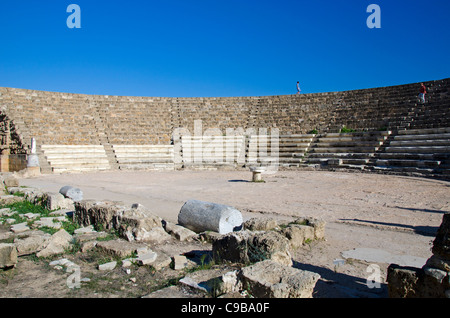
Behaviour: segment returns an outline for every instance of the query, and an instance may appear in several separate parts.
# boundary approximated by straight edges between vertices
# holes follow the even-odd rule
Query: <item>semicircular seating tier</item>
[[[120,169],[237,169],[251,166],[306,167],[320,169],[354,169],[375,171],[449,176],[450,164],[450,78],[440,80],[424,82],[428,90],[425,105],[418,100],[419,83],[339,92],[273,96],[186,98],[142,97],[74,94],[11,88],[0,88],[1,171],[13,171],[25,168],[33,137],[36,141],[41,172],[82,171]]]

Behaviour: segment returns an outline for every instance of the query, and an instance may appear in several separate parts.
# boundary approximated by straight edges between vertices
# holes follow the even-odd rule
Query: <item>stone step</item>
[[[324,148],[332,148],[353,147],[357,147],[361,148],[368,147],[378,147],[384,143],[381,141],[352,141],[344,142],[346,141],[338,142],[325,142],[321,139],[319,143],[317,143],[317,147]]]
[[[373,169],[375,171],[388,171],[406,173],[404,172],[410,173],[427,174],[431,174],[436,172],[435,169],[429,168],[411,167],[407,167],[387,166],[374,166]]]
[[[403,133],[406,131],[401,131],[401,135],[399,131],[399,135],[395,136],[394,140],[399,141],[403,141],[424,140],[450,140],[450,133],[445,133],[435,134],[429,133],[431,134],[407,134]]]
[[[426,139],[414,140],[400,140],[394,139],[394,140],[390,142],[390,146],[393,147],[400,147],[404,146],[408,147],[417,146],[450,146],[450,139],[434,139],[430,140]]]
[[[173,163],[134,163],[130,164],[124,163],[119,164],[120,169],[123,170],[149,170],[153,169],[158,170],[174,170],[175,165]]]
[[[400,135],[415,135],[434,134],[441,134],[450,133],[450,127],[446,127],[444,128],[440,128],[420,129],[410,129],[405,131],[399,132],[397,133]]]
[[[66,167],[73,166],[86,166],[90,165],[101,166],[105,165],[109,166],[109,162],[106,158],[104,159],[91,159],[87,160],[84,158],[79,158],[81,159],[76,159],[56,160],[48,160],[49,164],[53,167],[60,166],[68,166]]]
[[[378,148],[376,147],[357,147],[359,146],[351,147],[332,147],[328,148],[324,147],[317,146],[319,147],[314,147],[309,149],[310,154],[311,153],[365,153],[376,152]]]
[[[375,165],[380,166],[392,166],[411,167],[432,168],[437,168],[441,163],[441,161],[423,160],[408,160],[388,159],[381,159],[376,161]]]
[[[377,156],[380,159],[389,159],[410,160],[430,160],[441,159],[445,158],[445,153],[440,156],[441,155],[432,153],[433,154],[413,153],[400,153],[402,152],[395,153],[391,153],[385,152],[387,153],[378,153]]]
[[[399,147],[394,147],[388,146],[390,147],[386,147],[385,151],[393,153],[397,152],[404,153],[450,153],[450,146],[413,146],[409,147],[405,146]]]
[[[375,157],[375,153],[359,153],[343,152],[341,153],[308,153],[308,158],[339,158],[343,159],[346,158],[359,159],[370,158]]]
[[[111,168],[108,166],[102,166],[91,165],[87,166],[77,166],[65,167],[67,166],[61,167],[52,167],[52,171],[56,173],[69,172],[77,172],[96,171],[103,171],[108,170]]]

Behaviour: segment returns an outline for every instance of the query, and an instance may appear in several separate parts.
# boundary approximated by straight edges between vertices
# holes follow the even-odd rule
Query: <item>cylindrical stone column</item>
[[[243,220],[241,212],[230,206],[196,200],[189,200],[182,207],[178,216],[178,223],[183,226],[196,232],[210,231],[214,231],[221,234],[225,234],[241,228]]]
[[[77,188],[70,186],[63,186],[59,191],[59,193],[63,195],[64,197],[69,198],[76,202],[76,201],[80,201],[83,200],[83,191],[78,188]]]

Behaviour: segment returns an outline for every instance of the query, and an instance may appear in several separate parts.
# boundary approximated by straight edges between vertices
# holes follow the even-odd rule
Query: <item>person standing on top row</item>
[[[422,103],[425,103],[425,96],[427,92],[426,89],[425,85],[422,82],[421,85],[420,91],[419,95],[419,98]]]
[[[300,94],[301,91],[299,81],[297,81],[297,94]]]

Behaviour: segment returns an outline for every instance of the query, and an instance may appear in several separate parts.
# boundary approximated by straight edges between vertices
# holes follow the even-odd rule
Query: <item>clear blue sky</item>
[[[68,0],[0,0],[0,86],[75,93],[141,96],[184,97],[254,96],[295,94],[295,83],[300,80],[303,93],[337,91],[402,84],[450,77],[450,1],[446,0],[279,0],[275,1],[225,0],[132,0],[126,1]],[[367,6],[373,2],[381,7],[381,29],[369,29],[366,24]],[[81,11],[81,29],[69,29],[66,24],[68,4],[79,4]]]

